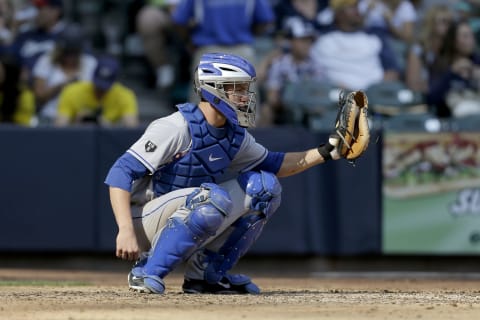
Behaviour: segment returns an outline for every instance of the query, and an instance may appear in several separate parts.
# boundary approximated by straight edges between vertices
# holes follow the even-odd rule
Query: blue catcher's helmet
[[[250,86],[256,79],[256,73],[254,67],[246,60],[238,56],[232,54],[214,53],[208,53],[201,56],[198,66],[195,72],[194,81],[195,91],[202,98],[207,101],[227,118],[231,123],[239,125],[243,127],[255,127],[256,95],[251,90]],[[246,85],[247,90],[243,93],[238,89],[238,85]],[[235,100],[243,102],[233,102],[230,95],[236,95],[241,98]],[[225,85],[229,86],[232,91],[226,92]],[[234,87],[237,86],[237,91]]]

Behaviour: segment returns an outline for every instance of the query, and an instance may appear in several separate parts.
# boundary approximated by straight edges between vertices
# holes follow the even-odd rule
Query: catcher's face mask
[[[256,104],[255,93],[250,90],[250,82],[240,82],[238,83],[227,83],[223,84],[225,94],[228,100],[230,106],[232,106],[235,111],[237,115],[238,121],[241,126],[247,127],[251,127],[255,126],[255,108]]]
[[[202,56],[194,77],[195,91],[221,113],[225,116],[228,121],[234,124],[244,127],[251,127],[255,126],[255,114],[256,102],[255,93],[250,90],[250,86],[256,79],[256,74],[253,65],[241,57],[229,54],[217,53],[209,53]]]

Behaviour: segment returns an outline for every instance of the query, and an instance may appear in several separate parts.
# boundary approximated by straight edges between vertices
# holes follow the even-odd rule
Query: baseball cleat
[[[137,270],[132,270],[128,275],[128,282],[130,290],[142,293],[163,294],[165,290],[165,286],[163,281],[160,277],[156,276],[148,275],[139,275],[138,272],[134,272]]]
[[[241,275],[225,275],[219,282],[211,284],[204,280],[200,280],[192,279],[185,278],[182,287],[184,293],[195,294],[259,294],[260,290],[258,286],[252,282],[248,277]]]

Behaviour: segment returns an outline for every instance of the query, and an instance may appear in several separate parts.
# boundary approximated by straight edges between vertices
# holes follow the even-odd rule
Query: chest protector
[[[179,110],[187,121],[189,126],[192,142],[191,149],[181,158],[170,163],[156,171],[153,177],[153,187],[156,197],[174,190],[190,187],[197,187],[206,182],[216,183],[217,179],[224,174],[225,170],[230,164],[232,160],[237,153],[242,143],[245,136],[245,129],[239,126],[235,126],[227,122],[224,128],[216,128],[208,124],[203,114],[197,106],[191,103],[187,103],[178,106]]]

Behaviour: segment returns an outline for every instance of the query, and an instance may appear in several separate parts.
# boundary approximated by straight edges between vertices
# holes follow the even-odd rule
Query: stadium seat
[[[386,81],[370,86],[366,91],[368,97],[370,109],[375,113],[387,116],[391,116],[403,113],[409,113],[420,114],[428,112],[428,107],[424,102],[423,96],[419,93],[413,91],[406,87],[404,83],[400,81]]]
[[[451,120],[451,129],[455,131],[474,131],[478,132],[480,128],[480,114],[478,115],[470,115],[463,117],[455,118]]]
[[[336,109],[340,89],[337,88],[327,83],[318,81],[304,81],[306,82],[292,83],[288,84],[285,89],[282,97],[284,104],[287,109],[293,116],[292,122],[299,123],[305,119],[313,115],[322,115],[333,109]]]
[[[337,111],[335,110],[330,110],[325,113],[326,114],[320,115],[310,115],[308,118],[308,126],[311,130],[318,131],[332,131],[335,125],[337,115]]]
[[[437,118],[433,115],[429,113],[417,114],[401,113],[403,114],[396,115],[384,120],[383,123],[383,128],[385,131],[406,132],[437,132],[443,130],[444,126],[442,122]]]

